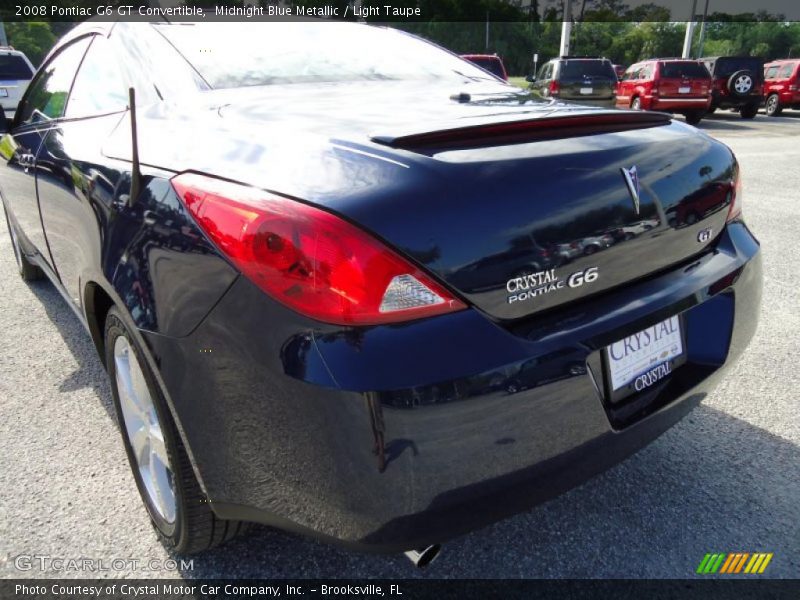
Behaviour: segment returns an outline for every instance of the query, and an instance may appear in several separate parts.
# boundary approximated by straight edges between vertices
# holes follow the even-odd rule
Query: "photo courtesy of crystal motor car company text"
[[[515,87],[490,59],[484,67],[401,30],[352,22],[88,21],[70,27],[37,67],[9,51],[26,91],[3,100],[0,191],[15,266],[23,280],[48,279],[83,323],[107,375],[123,446],[144,508],[164,546],[180,555],[205,551],[261,523],[358,551],[405,554],[419,567],[434,560],[443,543],[555,497],[617,464],[672,427],[703,400],[743,354],[755,332],[761,302],[762,252],[742,215],[741,172],[730,148],[668,113],[615,106],[606,97],[576,104]],[[547,88],[584,93],[569,78],[569,61],[552,60]],[[598,83],[613,67],[593,63]]]

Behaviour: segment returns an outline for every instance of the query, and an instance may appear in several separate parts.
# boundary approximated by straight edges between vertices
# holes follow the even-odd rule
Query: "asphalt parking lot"
[[[445,578],[626,577],[643,578],[690,577],[706,552],[771,552],[775,555],[764,576],[800,577],[800,317],[800,293],[793,281],[800,271],[800,111],[787,111],[780,118],[745,121],[725,111],[703,121],[700,127],[731,146],[738,156],[744,175],[744,215],[763,246],[765,277],[762,315],[755,340],[728,380],[684,421],[632,458],[574,490],[535,509],[447,544],[437,562],[426,572],[416,572],[404,557],[360,555],[259,526],[245,538],[194,558],[192,569],[146,572],[127,569],[98,572],[98,576],[215,578],[226,577],[440,577]],[[9,237],[4,226],[0,235],[0,279],[3,283],[0,321],[0,577],[93,576],[85,573],[17,569],[15,556],[30,555],[70,558],[161,560],[169,558],[149,524],[135,488],[117,432],[105,373],[82,326],[54,288],[44,281],[28,286],[16,276]]]

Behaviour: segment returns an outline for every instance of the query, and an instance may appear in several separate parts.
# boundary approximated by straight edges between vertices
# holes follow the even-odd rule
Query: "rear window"
[[[758,76],[763,70],[763,60],[756,57],[724,57],[718,59],[715,68],[715,77],[728,77],[734,73],[741,70],[747,70],[751,71]]]
[[[607,77],[612,79],[616,79],[616,74],[610,62],[594,60],[568,60],[562,63],[561,72],[561,78],[578,78],[586,75],[594,77]]]
[[[498,58],[484,57],[474,57],[467,59],[471,62],[479,66],[493,74],[503,79],[505,75],[504,75],[500,60]]]
[[[679,78],[683,77],[690,78],[709,78],[710,75],[704,65],[693,62],[669,62],[662,63],[660,71],[663,78]]]
[[[5,80],[30,80],[33,74],[29,66],[21,56],[17,55],[0,55],[0,79]]]

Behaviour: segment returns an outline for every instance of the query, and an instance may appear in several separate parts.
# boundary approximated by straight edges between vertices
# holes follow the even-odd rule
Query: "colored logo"
[[[696,570],[697,574],[760,574],[764,572],[773,557],[773,553],[707,553],[699,565]]]

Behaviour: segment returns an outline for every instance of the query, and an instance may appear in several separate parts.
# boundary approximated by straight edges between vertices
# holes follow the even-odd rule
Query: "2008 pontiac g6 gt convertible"
[[[412,552],[423,563],[447,540],[551,498],[622,460],[672,426],[707,396],[748,344],[757,324],[762,280],[759,244],[742,220],[740,170],[729,148],[666,114],[599,109],[539,100],[440,48],[402,32],[357,24],[312,22],[272,24],[84,23],[73,30],[46,57],[0,142],[0,190],[19,271],[26,281],[46,274],[83,321],[109,374],[124,444],[139,491],[157,531],[178,552],[200,551],[235,536],[247,522],[263,523],[368,550]]]

